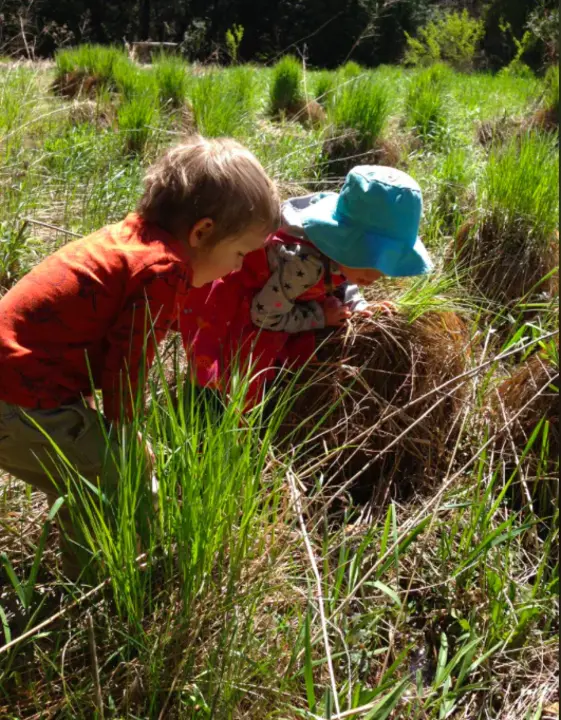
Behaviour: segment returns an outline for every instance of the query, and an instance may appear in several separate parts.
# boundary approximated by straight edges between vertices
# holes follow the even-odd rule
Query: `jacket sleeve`
[[[137,278],[135,289],[128,298],[121,312],[106,335],[106,350],[101,382],[105,415],[111,421],[130,420],[139,392],[143,392],[147,373],[153,361],[157,345],[165,336],[177,317],[178,309],[175,305],[177,301],[176,288],[169,278],[154,276],[147,282],[141,277]]]
[[[275,268],[266,284],[253,298],[251,313],[253,324],[264,329],[293,333],[322,328],[325,324],[325,318],[322,306],[316,302],[298,302],[297,298],[318,282],[323,273],[323,263],[316,255],[308,253],[298,244],[293,251],[283,247]]]
[[[358,287],[352,283],[345,282],[335,290],[334,295],[336,297],[353,312],[359,312],[368,308],[368,303],[364,298]]]

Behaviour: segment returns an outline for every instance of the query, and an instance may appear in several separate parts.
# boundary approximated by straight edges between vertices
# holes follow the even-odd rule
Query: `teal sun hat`
[[[428,253],[418,235],[422,211],[422,196],[420,187],[408,174],[393,168],[381,166],[358,166],[349,172],[341,192],[325,194],[298,214],[300,224],[308,239],[325,255],[337,263],[355,269],[376,269],[390,277],[402,277],[428,274],[434,268]]]

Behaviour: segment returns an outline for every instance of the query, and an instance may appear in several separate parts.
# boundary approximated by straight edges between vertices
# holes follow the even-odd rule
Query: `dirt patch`
[[[282,437],[301,442],[307,436],[307,453],[301,460],[316,463],[323,458],[325,476],[334,482],[332,489],[357,476],[352,485],[352,493],[356,500],[381,503],[390,495],[404,496],[424,482],[429,482],[449,459],[449,449],[455,435],[454,421],[461,409],[466,390],[465,384],[458,388],[455,382],[441,391],[435,389],[465,372],[469,336],[465,323],[452,312],[427,314],[411,323],[399,315],[356,321],[347,332],[337,332],[329,336],[318,351],[318,361],[306,369],[299,387],[301,391],[282,429]],[[316,427],[327,412],[329,416]]]

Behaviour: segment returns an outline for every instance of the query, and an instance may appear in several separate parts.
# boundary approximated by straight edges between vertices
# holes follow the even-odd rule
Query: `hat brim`
[[[338,195],[324,197],[298,214],[299,224],[310,241],[324,254],[337,263],[353,269],[376,269],[390,277],[406,277],[427,274],[434,269],[427,250],[419,237],[413,239],[412,244],[408,246],[389,237],[373,232],[366,233],[360,228],[353,227],[336,216]]]

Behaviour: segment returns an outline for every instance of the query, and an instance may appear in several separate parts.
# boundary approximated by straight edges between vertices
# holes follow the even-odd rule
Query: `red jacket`
[[[273,379],[281,366],[300,367],[314,357],[316,344],[315,333],[311,331],[294,334],[261,329],[253,324],[251,317],[251,308],[253,297],[265,284],[271,275],[266,247],[248,254],[245,258],[242,269],[214,282],[211,287],[205,287],[192,291],[189,305],[181,316],[180,328],[196,382],[200,385],[224,390],[228,388],[231,378],[232,368],[238,365],[242,372],[252,367],[252,379],[249,390],[248,402],[250,406],[259,399],[265,383]],[[322,302],[329,295],[323,276],[317,284],[309,288],[298,300]],[[283,232],[279,232],[267,242],[289,243],[304,243],[300,240]],[[333,274],[331,280],[332,290],[347,281],[342,275]]]
[[[144,368],[143,355],[149,368],[155,353],[154,340],[159,343],[177,319],[185,303],[191,274],[187,259],[178,241],[156,225],[147,223],[133,213],[122,222],[104,228],[89,236],[67,244],[34,268],[0,299],[0,400],[28,408],[54,408],[92,395],[92,386],[103,391],[104,411],[111,421],[119,418],[121,409],[121,382],[123,378],[125,409],[130,413],[128,380],[134,397]]]

